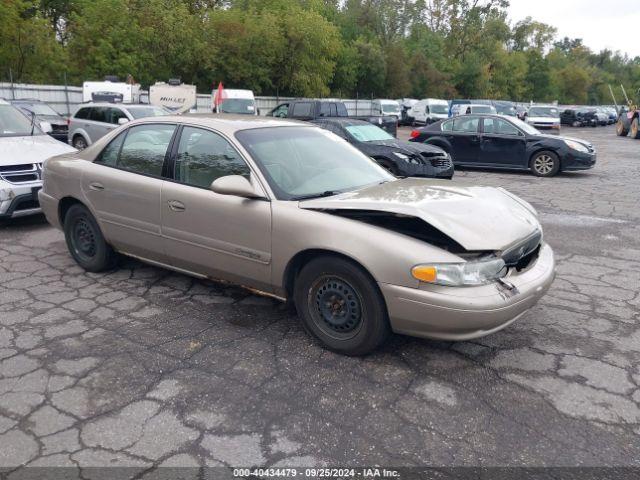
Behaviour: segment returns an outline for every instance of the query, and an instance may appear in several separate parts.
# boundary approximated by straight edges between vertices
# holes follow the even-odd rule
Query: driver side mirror
[[[129,120],[127,118],[121,117],[118,120],[118,125],[123,125],[129,122]]]
[[[213,192],[223,195],[232,195],[250,199],[255,198],[262,198],[265,196],[244,177],[239,175],[229,175],[227,176],[219,177],[218,179],[214,180],[210,187]]]
[[[52,126],[50,122],[43,121],[38,125],[40,125],[40,129],[46,134],[48,134],[52,132]]]

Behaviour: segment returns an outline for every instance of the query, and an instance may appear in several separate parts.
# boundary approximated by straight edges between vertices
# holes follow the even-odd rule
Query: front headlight
[[[412,268],[411,272],[413,277],[422,282],[448,286],[475,286],[490,283],[502,277],[506,274],[507,270],[505,263],[501,258],[492,258],[491,259],[452,264],[439,263],[426,265],[418,265]]]
[[[564,139],[565,144],[571,149],[584,153],[588,153],[588,148],[584,145],[578,142],[572,140]]]
[[[410,158],[408,155],[398,152],[392,152],[394,156],[405,161],[409,162]]]
[[[0,202],[5,202],[3,201],[11,200],[15,197],[15,193],[12,189],[6,188],[0,188]]]

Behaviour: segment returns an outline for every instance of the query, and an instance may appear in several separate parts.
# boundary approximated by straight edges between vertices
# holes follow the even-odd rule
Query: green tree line
[[[554,27],[528,18],[513,24],[507,18],[508,0],[0,0],[0,78],[16,82],[80,84],[83,80],[100,80],[107,74],[133,78],[145,86],[176,77],[197,85],[200,92],[208,91],[221,80],[226,87],[249,88],[262,95],[369,97],[461,97],[545,101],[557,100],[562,103],[611,103],[608,84],[621,85],[634,92],[640,85],[640,58],[606,50],[594,53],[578,39],[557,39]]]

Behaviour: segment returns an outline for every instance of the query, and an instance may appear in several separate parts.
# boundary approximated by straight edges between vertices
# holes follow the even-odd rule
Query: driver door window
[[[215,179],[229,175],[241,175],[248,178],[250,174],[250,169],[234,148],[222,136],[207,130],[191,127],[184,127],[181,135],[175,162],[175,180],[188,185],[208,189]]]

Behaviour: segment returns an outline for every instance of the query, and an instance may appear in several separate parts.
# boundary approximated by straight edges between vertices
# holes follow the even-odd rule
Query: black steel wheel
[[[114,267],[116,260],[116,254],[111,247],[107,244],[96,220],[86,207],[78,203],[70,207],[65,216],[64,221],[64,230],[67,246],[70,253],[76,262],[84,269],[91,272],[98,272]]]
[[[371,352],[384,342],[390,332],[385,302],[376,283],[367,272],[353,262],[337,256],[322,256],[314,259],[303,266],[296,278],[294,286],[294,300],[298,314],[306,331],[316,338],[326,347],[337,352],[349,355],[363,355]]]

